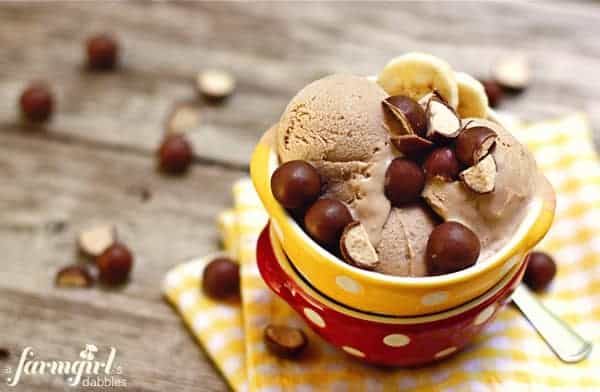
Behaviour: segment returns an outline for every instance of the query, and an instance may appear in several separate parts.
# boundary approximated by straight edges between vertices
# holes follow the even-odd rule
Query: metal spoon
[[[572,328],[546,308],[527,287],[523,285],[519,285],[512,296],[512,300],[548,345],[562,362],[573,363],[579,362],[586,358],[590,353],[593,347],[592,343],[585,340],[576,332]]]

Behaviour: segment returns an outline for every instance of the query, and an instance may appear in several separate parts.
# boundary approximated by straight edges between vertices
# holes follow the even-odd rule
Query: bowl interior
[[[321,293],[308,284],[291,263],[284,251],[274,229],[273,224],[268,224],[268,236],[274,257],[289,279],[305,293],[325,306],[338,312],[360,319],[376,322],[392,324],[416,324],[432,322],[446,319],[466,312],[474,308],[487,301],[509,285],[513,279],[526,264],[525,259],[520,263],[516,265],[495,285],[489,290],[482,295],[464,304],[449,310],[429,315],[412,317],[404,317],[377,315],[356,310],[337,303]],[[267,235],[265,231],[261,236]]]

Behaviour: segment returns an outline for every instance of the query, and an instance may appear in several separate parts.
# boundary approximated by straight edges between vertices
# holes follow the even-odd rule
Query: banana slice
[[[487,118],[488,106],[488,99],[483,86],[480,82],[468,74],[461,72],[456,72],[455,75],[458,86],[458,93],[459,99],[457,111],[461,118],[475,117],[480,118]]]
[[[395,58],[390,61],[383,69],[378,77],[378,82],[383,89],[390,95],[406,95],[417,101],[424,96],[435,89],[447,102],[452,107],[456,110],[458,103],[458,89],[456,80],[452,69],[448,63],[436,57],[427,54],[415,52],[411,52]]]

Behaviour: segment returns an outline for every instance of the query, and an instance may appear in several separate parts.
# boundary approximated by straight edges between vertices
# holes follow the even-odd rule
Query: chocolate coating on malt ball
[[[203,291],[210,297],[216,299],[225,299],[237,295],[239,292],[240,283],[239,264],[228,258],[224,257],[218,257],[207,264],[203,271],[202,282]]]
[[[29,86],[22,94],[20,98],[20,106],[22,114],[27,120],[34,122],[43,122],[48,120],[52,116],[54,105],[54,99],[52,93],[47,85],[41,83],[37,83]]]
[[[116,66],[118,59],[119,46],[115,38],[108,34],[99,34],[89,38],[86,43],[86,49],[88,65],[91,69],[98,70],[108,70],[112,69]]]
[[[128,280],[133,264],[133,256],[128,248],[124,244],[117,242],[110,246],[95,260],[98,267],[100,281],[109,285],[119,285],[124,283]]]
[[[497,134],[490,128],[483,126],[475,126],[466,129],[459,135],[456,141],[456,158],[468,167],[475,165],[488,154],[496,142]]]
[[[402,134],[415,134],[423,137],[426,134],[428,122],[425,111],[420,104],[409,97],[401,95],[391,96],[384,100],[384,107],[391,112],[400,123],[400,127],[402,130]],[[395,129],[396,127],[388,125],[389,129]]]
[[[429,154],[424,163],[424,170],[428,178],[437,177],[442,179],[445,181],[453,181],[457,179],[460,171],[460,164],[457,159],[454,151],[448,147],[441,147],[434,150]]]
[[[462,270],[475,264],[480,254],[480,241],[474,232],[460,223],[450,221],[441,224],[434,228],[430,235],[427,245],[426,252],[426,260],[428,271],[430,275],[436,275],[450,273]]]
[[[396,158],[390,164],[386,172],[385,179],[385,194],[393,206],[398,207],[414,201],[418,199],[425,185],[425,176],[421,167],[414,162],[410,160],[402,158]]]
[[[308,339],[305,333],[301,329],[282,325],[268,325],[264,331],[264,341],[268,350],[275,355],[282,358],[294,358],[301,354],[304,351],[308,344]]]
[[[533,291],[542,291],[548,287],[548,286],[554,278],[557,270],[555,260],[549,255],[542,252],[531,252],[529,256],[529,262],[524,275],[524,281]]]
[[[308,209],[304,218],[305,227],[310,236],[321,245],[332,248],[337,246],[345,227],[353,220],[352,216],[345,204],[338,200],[325,198],[317,201]]]
[[[299,160],[295,160],[284,163],[276,169],[271,178],[271,187],[273,195],[283,207],[290,209],[294,209],[309,205],[315,201],[319,196],[321,189],[321,179],[319,174],[315,168],[305,161]]]
[[[171,174],[180,174],[186,171],[192,162],[193,158],[193,150],[192,146],[185,136],[180,134],[171,134],[166,136],[161,145],[158,152],[159,158],[159,165],[162,171]]]
[[[434,143],[429,140],[415,134],[407,134],[403,135],[398,135],[400,136],[393,135],[389,138],[394,147],[405,156],[410,157],[419,157],[425,152],[433,147]]]
[[[484,88],[485,92],[487,96],[490,107],[495,108],[499,106],[503,98],[504,94],[502,88],[496,81],[487,79],[485,80],[480,80],[480,81]]]
[[[5,360],[9,358],[11,354],[9,350],[7,348],[1,347],[0,348],[0,361]]]

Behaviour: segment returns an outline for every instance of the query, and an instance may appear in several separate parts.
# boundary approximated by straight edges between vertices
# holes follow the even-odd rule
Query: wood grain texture
[[[85,342],[117,347],[131,391],[221,391],[227,388],[177,317],[161,298],[160,283],[167,270],[178,262],[214,250],[218,247],[213,221],[216,213],[230,203],[230,183],[244,175],[250,153],[260,134],[279,117],[290,97],[306,83],[332,72],[373,74],[392,57],[407,50],[424,50],[445,58],[457,69],[485,76],[496,58],[517,49],[530,54],[534,65],[534,84],[521,96],[505,103],[504,109],[533,120],[580,110],[588,112],[595,130],[600,129],[600,5],[592,3],[363,3],[161,3],[133,2],[122,4],[63,3],[35,4],[4,3],[0,5],[0,248],[0,345],[19,351],[29,344],[46,358],[70,359]],[[64,291],[52,287],[56,269],[75,260],[74,243],[77,232],[97,222],[112,222],[137,255],[133,281],[120,291]],[[190,133],[197,152],[197,162],[187,177],[172,179],[156,174],[154,152],[161,138],[166,115],[178,101],[190,101],[202,109],[202,124]],[[14,105],[25,83],[38,78],[50,81],[58,97],[58,113],[44,131],[27,131],[18,121]],[[115,73],[95,74],[84,69],[82,41],[92,32],[111,31],[119,36],[123,49],[122,67]],[[238,92],[223,106],[209,106],[198,99],[191,82],[195,73],[206,67],[229,68],[238,78]],[[20,391],[59,391],[68,389],[62,379],[44,377],[27,379]],[[149,188],[152,198],[143,202],[139,192]]]
[[[117,346],[126,379],[138,390],[165,391],[176,385],[181,388],[203,387],[207,390],[222,390],[224,385],[174,313],[161,298],[160,285],[165,272],[177,263],[216,248],[218,241],[213,225],[215,214],[230,202],[228,198],[231,183],[244,173],[211,166],[196,166],[184,178],[168,179],[155,174],[153,160],[146,157],[98,148],[48,140],[35,134],[25,135],[17,131],[1,133],[0,176],[3,180],[0,202],[0,247],[4,256],[0,268],[0,331],[11,331],[1,335],[0,345],[8,344],[16,354],[29,344],[46,358],[73,358],[86,342],[104,347]],[[55,273],[63,266],[80,260],[74,246],[77,233],[96,222],[113,222],[118,227],[119,235],[135,254],[135,267],[131,283],[116,291],[97,289],[78,291],[56,289],[53,284]],[[151,198],[144,202],[137,191],[141,186],[151,190]],[[42,381],[31,377],[27,382],[36,382],[41,390],[46,390]],[[57,231],[56,222],[66,222],[63,231]],[[64,389],[62,383],[55,388]]]

